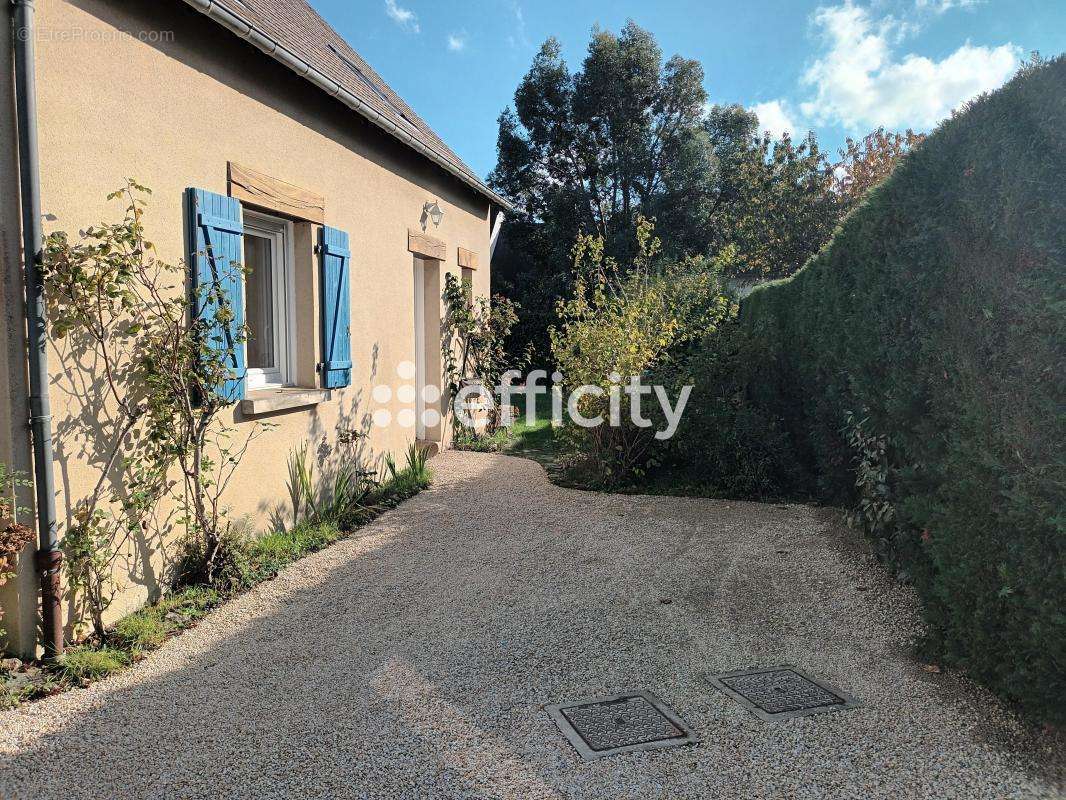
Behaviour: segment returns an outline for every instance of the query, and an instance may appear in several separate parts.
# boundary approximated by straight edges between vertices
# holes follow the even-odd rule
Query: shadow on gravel
[[[494,786],[519,784],[528,789],[527,797],[559,797],[509,745],[479,724],[478,691],[449,696],[433,681],[439,667],[411,633],[433,626],[437,603],[431,573],[448,566],[418,557],[418,544],[406,536],[405,523],[423,515],[448,520],[454,510],[430,489],[350,540],[368,545],[354,560],[339,560],[311,583],[292,590],[288,585],[306,562],[214,613],[201,627],[259,595],[267,613],[236,624],[185,664],[182,650],[197,633],[177,637],[155,655],[178,664],[173,670],[99,695],[93,705],[68,718],[59,731],[45,735],[22,752],[0,754],[0,798],[207,797],[358,797],[398,791],[408,780],[427,779],[425,795],[410,787],[413,796],[437,796],[498,797]],[[368,589],[400,564],[430,573],[420,585],[406,582]],[[30,716],[57,701],[61,704],[83,692],[78,690],[27,707]],[[478,627],[473,619],[461,654],[478,652]],[[389,636],[364,636],[373,625],[383,628]],[[412,620],[412,632],[389,622]]]
[[[915,664],[891,648],[904,634],[875,607],[883,590],[855,591],[864,566],[837,554],[822,520],[809,508],[567,492],[552,486],[526,462],[497,456],[447,456],[450,471],[435,487],[383,516],[355,537],[307,559],[213,614],[200,628],[177,638],[121,681],[172,663],[171,669],[98,694],[88,706],[76,691],[2,718],[27,727],[70,706],[60,728],[0,757],[0,796],[7,798],[378,797],[494,798],[715,796],[709,787],[743,789],[758,777],[767,796],[840,795],[840,787],[871,787],[866,796],[898,796],[912,769],[926,788],[978,776],[965,761],[984,744],[944,740],[945,755],[929,749],[982,715],[958,708],[970,699],[944,680],[930,695]],[[702,736],[700,746],[581,764],[542,709],[545,703],[647,687],[661,695]],[[778,726],[763,724],[709,687],[704,676],[727,669],[796,661],[863,698],[864,708]],[[1013,756],[1004,750],[988,758],[1005,769],[1003,780],[1021,779]],[[974,796],[997,796],[1002,786],[985,784]],[[903,713],[911,715],[902,732],[890,726]]]

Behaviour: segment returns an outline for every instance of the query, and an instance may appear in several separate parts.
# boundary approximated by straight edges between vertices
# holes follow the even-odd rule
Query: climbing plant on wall
[[[488,392],[500,384],[504,372],[509,369],[523,370],[530,362],[529,350],[517,358],[510,357],[505,349],[505,343],[518,318],[519,305],[501,296],[471,298],[467,291],[470,287],[453,274],[447,273],[442,297],[446,308],[442,324],[441,350],[443,370],[447,386],[447,396],[450,408],[466,381],[476,381]],[[489,416],[488,426],[490,431],[500,423],[500,414],[495,413]]]
[[[15,567],[18,556],[34,538],[33,529],[19,522],[19,517],[28,514],[28,509],[18,505],[16,493],[18,487],[26,486],[30,483],[26,475],[17,471],[11,471],[4,463],[0,462],[0,587],[15,576]],[[0,625],[0,637],[4,636],[5,630]],[[0,623],[3,618],[3,610],[0,606]]]
[[[188,291],[186,265],[164,262],[145,233],[144,218],[150,190],[131,179],[107,199],[125,203],[122,219],[85,228],[75,237],[59,231],[46,237],[44,259],[51,332],[63,359],[95,379],[71,394],[80,412],[56,428],[62,446],[70,450],[82,442],[78,456],[93,467],[97,480],[88,495],[74,500],[64,541],[68,587],[90,616],[96,633],[103,635],[103,615],[115,594],[114,565],[132,539],[161,533],[173,525],[185,525],[196,564],[184,566],[209,583],[224,553],[230,526],[221,497],[251,441],[266,429],[259,423],[242,432],[223,422],[221,413],[230,403],[219,390],[228,377],[233,348],[243,347],[244,333],[220,346],[214,329],[233,317],[232,300],[222,288],[224,276]],[[163,498],[170,498],[177,512],[164,518],[158,512]],[[196,312],[209,294],[214,315],[210,318]]]

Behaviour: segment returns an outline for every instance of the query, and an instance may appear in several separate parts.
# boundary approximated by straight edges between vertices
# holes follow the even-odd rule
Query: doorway
[[[442,363],[440,350],[441,310],[441,264],[439,260],[414,256],[414,301],[416,438],[421,441],[438,442],[442,441],[441,408],[441,377]]]

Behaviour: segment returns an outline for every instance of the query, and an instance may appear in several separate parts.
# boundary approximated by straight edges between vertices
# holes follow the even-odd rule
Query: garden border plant
[[[453,422],[453,445],[459,449],[499,449],[500,438],[506,438],[508,420],[503,419],[503,409],[492,407],[482,432],[461,423],[455,412],[454,404],[461,391],[472,382],[490,392],[499,385],[506,370],[522,370],[532,361],[532,350],[530,346],[516,359],[506,352],[505,344],[518,320],[519,306],[501,295],[470,297],[471,285],[468,279],[461,280],[451,272],[445,274],[445,283],[442,295],[445,311],[441,324],[441,349],[443,373],[446,382],[447,416]]]
[[[19,517],[29,513],[29,509],[19,505],[17,494],[18,488],[32,485],[25,473],[9,470],[6,464],[0,462],[0,587],[15,576],[15,569],[18,556],[34,539],[34,531],[29,527],[19,522]],[[4,636],[3,619],[3,611],[0,607],[0,637]]]
[[[216,586],[197,584],[180,586],[159,600],[121,619],[99,635],[67,649],[62,660],[52,667],[18,664],[17,670],[29,670],[35,679],[12,687],[6,686],[0,668],[0,709],[78,686],[85,686],[136,663],[175,635],[196,625],[198,621],[224,602],[276,576],[283,568],[348,536],[387,511],[429,487],[432,477],[425,452],[412,444],[402,467],[386,454],[377,478],[364,484],[367,490],[347,489],[339,501],[330,505],[320,500],[333,492],[338,483],[335,479],[321,481],[317,487],[309,483],[312,493],[319,496],[313,511],[302,494],[294,512],[300,517],[289,529],[278,530],[256,538],[235,540],[230,555],[230,570],[216,572]]]
[[[242,436],[221,420],[221,412],[233,403],[223,393],[234,349],[243,345],[244,329],[231,338],[222,331],[233,318],[224,268],[210,282],[188,287],[186,267],[161,261],[145,235],[143,220],[149,189],[130,179],[107,199],[127,202],[122,220],[83,229],[74,243],[64,231],[51,234],[45,241],[44,270],[53,337],[79,356],[89,356],[100,366],[104,388],[83,399],[93,410],[89,432],[72,428],[59,433],[88,433],[99,445],[98,479],[91,493],[75,505],[63,541],[68,591],[81,602],[92,622],[92,635],[45,671],[12,658],[0,665],[0,675],[18,673],[13,691],[0,679],[0,706],[81,684],[124,667],[195,621],[225,598],[276,574],[285,565],[336,540],[430,484],[425,454],[412,447],[402,469],[387,455],[379,478],[341,466],[330,485],[330,505],[323,504],[306,467],[294,509],[294,527],[251,541],[231,524],[222,497],[251,442],[273,426],[257,422]],[[152,526],[184,525],[186,534],[172,581],[178,591],[107,628],[103,617],[118,589],[113,577],[116,560],[132,536],[142,535]],[[6,525],[0,544],[0,583],[7,577],[11,556],[25,546],[14,507],[0,494],[0,521]],[[168,497],[178,511],[161,520],[156,517],[160,502]],[[0,481],[6,486],[24,480],[0,467]],[[310,514],[300,521],[301,501]]]
[[[183,525],[187,533],[182,570],[197,572],[204,583],[211,584],[233,533],[221,497],[251,443],[271,426],[256,422],[240,437],[222,419],[221,412],[233,403],[222,394],[236,348],[243,346],[246,333],[241,327],[232,338],[224,332],[234,313],[226,288],[231,271],[244,270],[241,264],[219,262],[214,279],[190,286],[186,265],[162,261],[145,234],[144,217],[151,190],[128,178],[124,186],[107,196],[126,203],[122,220],[86,227],[75,240],[62,230],[47,236],[44,249],[44,276],[53,341],[67,343],[73,358],[91,357],[98,366],[104,389],[91,388],[80,400],[94,411],[80,429],[58,432],[87,436],[104,455],[95,466],[99,477],[91,493],[76,503],[63,539],[68,590],[85,605],[98,638],[104,635],[104,614],[119,589],[112,578],[114,565],[131,537],[142,536],[154,526]],[[178,513],[167,520],[157,520],[157,509],[164,498],[171,499]]]
[[[661,450],[657,443],[657,411],[652,403],[652,423],[647,427],[638,426],[633,411],[640,401],[622,390],[621,383],[667,370],[683,347],[713,332],[736,312],[735,303],[724,293],[720,275],[734,252],[728,248],[718,259],[689,258],[676,263],[660,258],[661,241],[654,235],[654,222],[637,215],[633,256],[623,263],[606,254],[604,237],[579,235],[573,249],[574,290],[570,296],[559,301],[556,312],[559,324],[549,329],[552,353],[562,378],[559,387],[565,395],[577,387],[596,387],[600,393],[584,393],[576,400],[577,410],[586,418],[602,417],[611,423],[586,428],[570,421],[557,430],[559,444],[572,462],[563,469],[569,483],[599,488],[621,489],[642,481],[658,466]],[[693,387],[681,380],[672,388],[682,410]]]

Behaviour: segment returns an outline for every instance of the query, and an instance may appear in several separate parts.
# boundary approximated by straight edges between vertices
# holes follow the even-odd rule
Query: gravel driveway
[[[435,486],[347,540],[296,564],[278,578],[237,599],[121,676],[0,715],[0,797],[7,798],[533,798],[997,798],[1062,796],[1062,749],[1041,749],[991,696],[951,674],[930,674],[910,657],[907,643],[917,624],[912,592],[889,582],[831,512],[809,507],[586,493],[553,487],[538,464],[514,457],[451,452],[434,458]],[[543,710],[545,704],[645,687],[670,704],[701,738],[699,745],[581,762]],[[859,697],[862,708],[768,724],[707,685],[713,672],[792,663]]]

